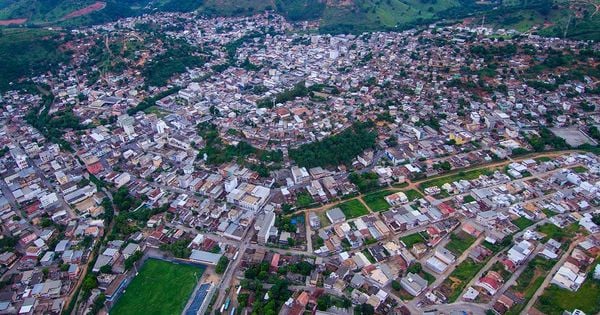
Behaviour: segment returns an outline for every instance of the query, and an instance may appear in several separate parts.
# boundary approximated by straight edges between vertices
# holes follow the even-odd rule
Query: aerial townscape
[[[0,0],[0,314],[255,314],[259,315],[400,314],[600,314],[600,27],[600,0],[525,1],[413,0],[349,1],[290,0],[286,1],[80,1],[88,6],[74,7],[72,1]]]

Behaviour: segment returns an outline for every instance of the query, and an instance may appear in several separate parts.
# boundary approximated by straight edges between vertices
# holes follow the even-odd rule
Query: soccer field
[[[115,306],[111,309],[110,314],[119,315],[134,315],[138,314],[142,315],[159,314],[181,314],[185,306],[188,299],[192,293],[197,282],[204,270],[202,267],[173,263],[154,259],[150,259],[144,263],[139,273],[132,281],[123,295],[117,302]]]

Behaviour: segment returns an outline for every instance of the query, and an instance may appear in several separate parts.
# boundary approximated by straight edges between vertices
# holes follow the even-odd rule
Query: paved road
[[[226,290],[231,288],[231,283],[233,276],[237,271],[242,260],[245,252],[249,245],[254,233],[253,225],[251,223],[246,230],[242,238],[243,241],[239,244],[238,250],[239,252],[238,256],[236,260],[230,262],[228,267],[221,279],[217,294],[217,298],[214,307],[218,308],[223,304],[227,294]],[[233,289],[228,294],[235,294]]]
[[[476,315],[481,315],[485,314],[487,310],[489,310],[488,306],[484,304],[471,303],[465,302],[456,302],[452,304],[436,305],[427,306],[420,309],[418,313],[422,313],[425,311],[434,311],[447,313],[456,312],[459,314],[464,314],[464,312]]]

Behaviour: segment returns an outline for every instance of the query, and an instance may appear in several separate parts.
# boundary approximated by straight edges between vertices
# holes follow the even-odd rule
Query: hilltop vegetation
[[[580,39],[598,39],[600,34],[600,16],[597,11],[597,2],[590,1],[548,0],[494,0],[488,1],[466,0],[359,0],[346,1],[298,0],[125,0],[107,0],[104,8],[79,17],[66,19],[67,14],[93,4],[95,0],[6,0],[0,3],[0,19],[27,18],[27,24],[40,25],[55,23],[66,26],[102,23],[124,17],[159,11],[178,12],[188,12],[196,10],[206,16],[238,16],[251,15],[267,11],[274,11],[284,16],[291,21],[320,20],[320,31],[324,33],[359,33],[364,31],[387,30],[401,30],[436,22],[451,23],[467,18],[476,26],[482,22],[501,28],[514,29],[524,32],[536,32],[545,36],[568,37]]]
[[[159,11],[196,11],[207,16],[221,16],[252,15],[269,9],[281,14],[292,21],[319,20],[321,32],[338,33],[354,33],[379,30],[401,30],[435,22],[452,23],[467,18],[474,26],[484,22],[499,28],[514,29],[548,36],[598,40],[600,36],[600,2],[575,2],[564,0],[499,0],[483,2],[472,0],[368,0],[362,1],[272,0],[107,0],[101,9],[71,18],[64,18],[69,14],[93,4],[95,0],[6,0],[0,2],[0,20],[21,18],[28,19],[24,25],[37,27],[50,25],[73,26],[102,23],[124,17]],[[0,27],[0,57],[7,62],[0,63],[0,91],[7,90],[10,83],[25,77],[56,70],[59,63],[69,61],[69,52],[61,47],[65,36],[73,36],[68,33],[44,30],[39,28],[21,29]],[[186,67],[202,65],[206,60],[188,49],[176,49],[149,63],[143,70],[148,85],[163,86],[174,74],[183,72]],[[91,52],[90,61],[95,63],[86,65],[88,71],[93,64],[100,70],[90,74],[90,80],[95,82],[101,73],[109,72],[120,73],[125,67],[124,59],[133,60],[132,54],[138,48],[134,42],[129,42],[126,50],[114,43],[110,43],[110,51],[104,51],[100,38],[98,44]],[[214,70],[224,70],[231,64],[237,48],[245,42],[264,35],[258,33],[247,35],[225,46],[230,62],[215,66]],[[305,96],[307,89],[299,89],[278,95],[281,101],[288,97]],[[544,90],[554,89],[555,85],[530,80],[530,85],[537,89]],[[263,107],[273,106],[272,98],[260,99],[259,105]],[[494,76],[495,70],[482,68],[482,75]],[[252,64],[246,63],[245,67],[252,68]],[[127,54],[122,57],[119,51]]]
[[[0,64],[0,91],[4,91],[10,88],[10,82],[16,83],[17,80],[28,75],[42,73],[57,69],[56,65],[62,62],[68,62],[70,57],[70,53],[60,47],[62,40],[62,35],[57,32],[33,29],[0,29]]]
[[[342,164],[349,165],[355,157],[366,149],[374,146],[377,134],[373,130],[374,125],[371,121],[363,123],[356,122],[349,128],[338,134],[325,138],[323,140],[305,144],[295,149],[289,149],[289,155],[298,165],[307,167],[326,166],[336,166]]]

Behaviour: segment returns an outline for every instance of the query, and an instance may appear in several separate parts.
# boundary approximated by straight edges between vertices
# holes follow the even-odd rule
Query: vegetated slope
[[[436,22],[456,22],[466,18],[473,24],[485,23],[497,27],[537,33],[546,36],[567,37],[579,39],[598,39],[600,35],[600,0],[489,0],[485,1],[471,0],[103,0],[106,7],[75,18],[66,18],[71,13],[96,3],[97,0],[0,0],[0,20],[27,18],[27,24],[41,25],[55,23],[67,26],[71,26],[102,23],[120,18],[149,12],[166,11],[188,12],[196,10],[207,16],[231,16],[250,15],[270,10],[283,15],[291,21],[318,20],[322,33],[357,33],[365,31],[388,30],[401,30]]]
[[[61,33],[38,29],[0,29],[2,36],[0,36],[0,71],[0,91],[6,90],[10,87],[9,83],[32,74],[37,74],[56,69],[56,64],[69,61],[70,53],[61,48],[62,38]]]
[[[580,1],[564,0],[504,0],[503,5],[496,10],[487,12],[484,16],[480,16],[476,23],[480,23],[485,16],[485,22],[499,28],[514,29],[523,32],[536,33],[540,35],[546,36],[587,40],[600,40],[600,1],[596,0],[584,0]]]
[[[196,10],[203,2],[203,0],[92,0],[0,0],[0,20],[26,18],[29,25],[38,25],[57,24],[70,26],[75,25],[97,24],[115,20],[125,17],[138,15],[155,11],[177,11],[186,12]],[[73,13],[95,4],[97,1],[104,2],[104,7],[99,10],[91,10],[85,14],[76,17],[68,16]]]

